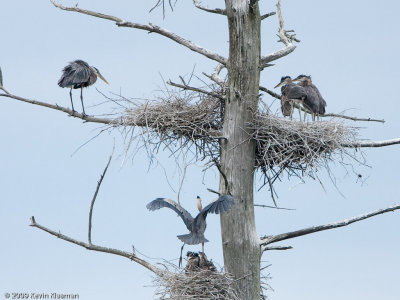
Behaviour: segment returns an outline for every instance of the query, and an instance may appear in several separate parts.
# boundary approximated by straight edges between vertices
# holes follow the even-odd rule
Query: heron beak
[[[282,80],[279,84],[274,87],[275,88],[279,87],[280,86],[285,82],[283,81]]]
[[[98,72],[97,74],[99,78],[103,80],[105,83],[109,85],[109,84],[105,78]]]

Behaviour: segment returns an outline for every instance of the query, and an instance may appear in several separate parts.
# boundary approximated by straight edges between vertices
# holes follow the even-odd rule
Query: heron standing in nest
[[[290,76],[285,76],[281,78],[281,82],[274,87],[275,88],[281,86],[281,108],[283,116],[288,116],[292,119],[293,110],[294,106],[294,102],[304,103],[307,96],[306,92],[304,88],[294,83],[293,82]],[[301,120],[301,115],[299,110],[300,122]]]
[[[152,211],[159,209],[163,207],[167,207],[175,211],[182,219],[190,233],[188,234],[176,236],[185,244],[192,245],[202,244],[202,250],[204,253],[204,243],[209,241],[205,238],[204,234],[206,227],[206,218],[209,213],[214,213],[216,214],[228,212],[234,203],[234,201],[232,197],[228,195],[222,195],[216,200],[207,205],[206,207],[202,208],[201,199],[197,196],[197,205],[199,212],[197,216],[194,219],[189,212],[173,200],[165,198],[158,198],[147,204],[147,208]]]
[[[318,89],[312,82],[311,76],[303,75],[303,74],[296,77],[293,81],[299,81],[299,85],[305,89],[307,96],[303,104],[304,107],[311,112],[313,121],[315,120],[315,116],[324,115],[325,113],[325,108],[327,104],[323,97]]]
[[[94,84],[97,80],[97,76],[107,84],[109,83],[106,80],[101,74],[97,68],[87,65],[89,64],[82,60],[76,60],[69,63],[62,71],[63,73],[61,77],[58,82],[58,85],[63,88],[67,87],[70,88],[70,98],[72,107],[72,111],[75,112],[72,99],[72,89],[81,89],[80,97],[83,111],[83,115],[86,115],[84,107],[83,100],[82,91],[83,87],[87,87]]]

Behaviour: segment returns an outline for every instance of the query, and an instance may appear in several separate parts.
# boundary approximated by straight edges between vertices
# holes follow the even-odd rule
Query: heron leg
[[[185,244],[184,242],[181,248],[179,262],[179,267],[181,267],[182,263],[182,255],[183,249],[185,245]]]
[[[299,104],[298,108],[299,116],[300,123],[302,121],[301,114],[301,108]]]
[[[202,251],[204,254],[204,242],[202,242]]]
[[[80,97],[82,105],[83,112],[83,116],[84,114],[86,117],[86,115],[83,102],[83,96],[82,95],[83,87],[81,87],[81,93]]]
[[[75,112],[72,99],[72,88],[71,86],[70,93],[70,97],[72,108],[72,112]]]

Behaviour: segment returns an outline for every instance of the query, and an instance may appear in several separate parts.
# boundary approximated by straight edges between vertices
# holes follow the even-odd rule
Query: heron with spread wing
[[[80,60],[76,60],[69,63],[62,71],[63,73],[61,77],[58,82],[58,85],[63,88],[67,87],[70,88],[70,98],[73,112],[75,112],[72,99],[72,89],[81,89],[80,97],[83,111],[83,115],[86,115],[84,107],[83,100],[82,91],[83,87],[87,87],[94,84],[97,80],[97,76],[101,79],[107,84],[109,84],[106,80],[101,74],[97,68],[88,65],[85,61]]]
[[[201,243],[203,252],[204,252],[204,243],[209,241],[203,236],[206,229],[206,218],[209,213],[214,213],[216,214],[228,212],[235,202],[232,197],[228,195],[223,195],[203,208],[202,207],[200,197],[197,197],[197,205],[199,210],[198,214],[194,219],[191,214],[180,205],[171,199],[163,198],[158,198],[147,204],[147,208],[152,211],[165,207],[167,207],[175,211],[182,219],[190,233],[188,234],[176,236],[183,242],[189,245],[196,245]]]

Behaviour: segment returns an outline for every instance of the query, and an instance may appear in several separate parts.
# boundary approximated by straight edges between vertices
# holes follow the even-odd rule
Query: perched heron
[[[304,104],[305,108],[309,110],[312,114],[313,121],[315,119],[315,115],[319,116],[325,114],[325,108],[327,104],[317,87],[312,83],[311,76],[303,75],[303,74],[296,77],[293,81],[299,81],[299,85],[304,88],[307,94],[307,98],[305,99]]]
[[[203,236],[206,228],[206,218],[208,213],[216,213],[214,214],[224,213],[230,210],[234,202],[232,197],[228,195],[223,195],[203,208],[202,207],[200,197],[197,197],[197,201],[199,212],[197,216],[194,219],[189,212],[173,200],[165,198],[158,198],[147,204],[147,208],[152,211],[159,209],[163,207],[167,207],[175,211],[182,219],[190,233],[188,234],[176,236],[185,244],[194,245],[202,243],[202,250],[204,253],[204,243],[209,241]]]
[[[83,87],[87,87],[94,84],[99,76],[105,83],[109,84],[106,80],[101,74],[97,68],[88,65],[85,61],[80,60],[76,60],[69,63],[62,71],[63,73],[61,77],[58,82],[58,85],[63,88],[67,87],[70,88],[70,96],[73,113],[74,109],[72,98],[72,89],[81,89],[80,99],[82,104],[83,114],[86,115],[83,102],[82,91]]]
[[[292,118],[294,103],[292,102],[297,101],[303,103],[307,96],[306,92],[304,88],[294,83],[293,82],[290,76],[285,76],[281,78],[280,83],[273,88],[281,87],[281,108],[283,116],[290,116]],[[301,120],[301,114],[300,117]]]

